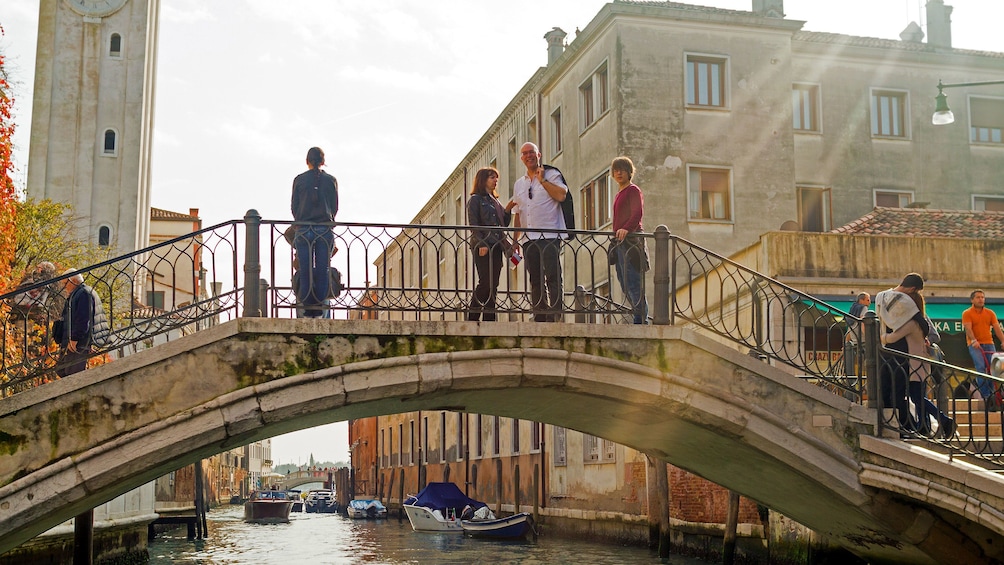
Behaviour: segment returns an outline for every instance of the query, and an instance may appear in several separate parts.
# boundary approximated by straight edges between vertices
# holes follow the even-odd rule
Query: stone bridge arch
[[[0,405],[0,426],[5,454],[0,463],[0,553],[74,515],[182,465],[226,449],[298,429],[336,421],[419,410],[460,410],[546,422],[613,440],[672,463],[746,495],[844,543],[860,554],[892,560],[931,562],[929,553],[917,548],[931,536],[954,526],[937,517],[907,533],[915,539],[904,539],[903,525],[889,523],[889,498],[861,483],[861,436],[871,433],[874,413],[683,328],[507,323],[274,320],[244,318],[17,396]],[[996,523],[990,520],[972,526],[981,532]]]

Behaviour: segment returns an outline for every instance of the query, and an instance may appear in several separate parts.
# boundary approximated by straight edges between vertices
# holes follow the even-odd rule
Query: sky
[[[205,226],[241,217],[253,207],[266,219],[290,219],[291,178],[305,169],[305,150],[315,145],[325,149],[328,170],[339,179],[340,222],[409,223],[537,68],[546,64],[545,34],[555,25],[567,32],[570,43],[578,28],[584,28],[606,2],[602,0],[439,0],[419,3],[413,0],[161,0],[155,105],[152,206],[182,212],[198,207]],[[927,30],[922,0],[784,0],[786,18],[807,21],[802,29],[893,39],[913,20]],[[16,181],[26,176],[39,0],[1,0],[0,5],[1,46],[14,87]],[[954,47],[1004,52],[1000,24],[1004,19],[1004,0],[945,0],[951,6]],[[339,423],[276,437],[272,441],[273,460],[284,463],[309,460],[348,461],[347,426]],[[752,0],[696,0],[690,3],[729,9],[751,10]]]

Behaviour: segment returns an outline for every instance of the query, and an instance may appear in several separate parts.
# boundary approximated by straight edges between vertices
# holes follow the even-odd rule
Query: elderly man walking
[[[100,297],[90,286],[84,284],[83,276],[74,269],[68,269],[63,275],[73,275],[64,280],[64,294],[66,298],[61,318],[53,324],[52,334],[55,341],[61,345],[62,357],[56,372],[59,376],[63,377],[85,370],[88,357],[92,354],[94,345],[104,343],[110,334],[110,327],[104,312]]]

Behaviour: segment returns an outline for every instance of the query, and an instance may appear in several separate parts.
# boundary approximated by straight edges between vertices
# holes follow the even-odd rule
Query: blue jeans
[[[996,350],[994,344],[989,344],[980,344],[979,348],[973,346],[969,346],[969,352],[973,361],[976,372],[990,374],[989,358]],[[984,399],[990,398],[994,392],[994,386],[992,380],[976,377],[976,385],[981,394]]]
[[[648,310],[647,300],[644,291],[644,276],[638,267],[631,262],[627,243],[622,243],[613,248],[616,255],[615,266],[617,278],[632,308],[634,324],[646,324]]]
[[[319,306],[326,305],[329,289],[329,272],[331,252],[334,242],[334,236],[329,226],[298,226],[294,241],[300,273],[296,294],[298,301],[302,303],[305,308],[305,317],[319,317],[324,313]]]

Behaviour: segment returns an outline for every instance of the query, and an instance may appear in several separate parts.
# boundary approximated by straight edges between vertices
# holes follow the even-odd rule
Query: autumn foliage
[[[16,191],[12,175],[14,168],[12,156],[13,151],[12,138],[15,128],[12,111],[14,102],[6,69],[4,53],[0,53],[0,294],[11,290],[17,282],[12,275],[11,267],[15,246]],[[0,38],[3,34],[3,30],[0,26]]]

